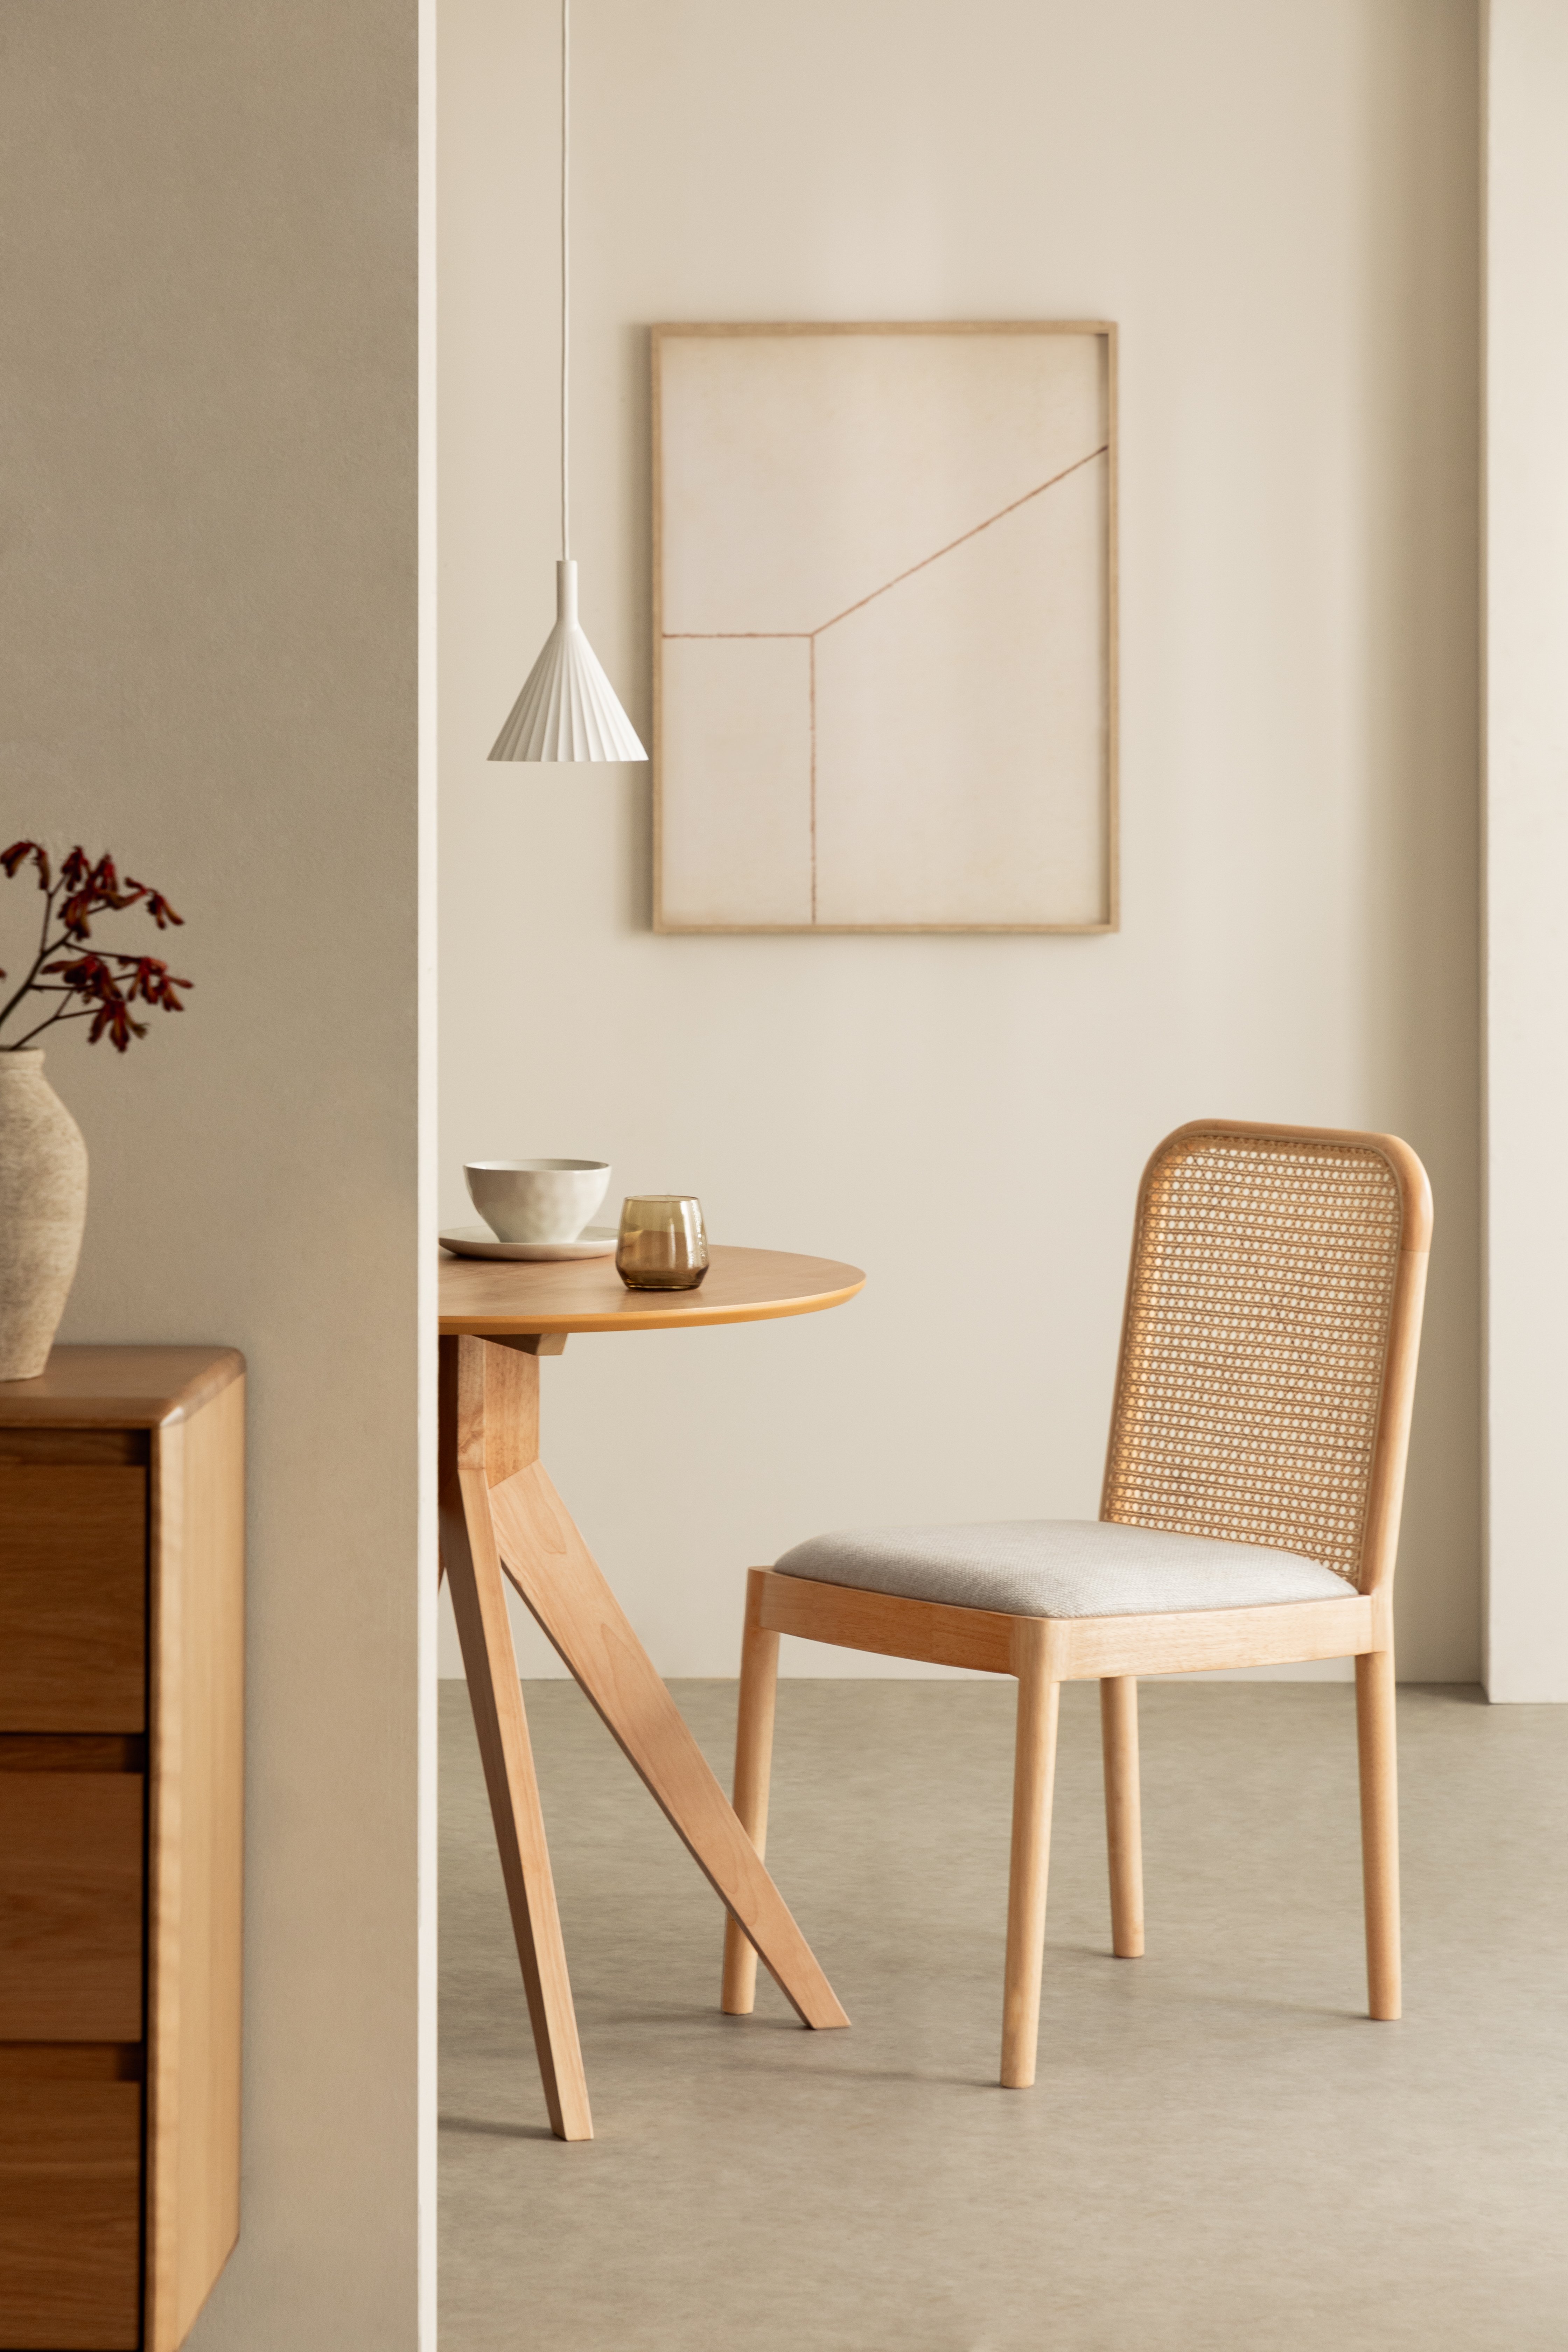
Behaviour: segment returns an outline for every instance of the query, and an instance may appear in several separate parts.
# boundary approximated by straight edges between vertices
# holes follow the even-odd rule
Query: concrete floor
[[[1094,1689],[1065,1693],[1038,2081],[1031,2094],[996,2089],[1014,1685],[1009,1683],[789,1682],[782,1685],[770,1863],[855,2022],[849,2032],[805,2033],[765,1977],[753,2020],[718,2015],[721,1913],[707,1887],[573,1685],[527,1685],[598,2138],[569,2147],[548,2137],[463,1686],[443,1688],[441,2340],[447,2352],[1563,2352],[1568,2344],[1568,1708],[1489,1708],[1468,1690],[1401,1692],[1407,2017],[1378,2027],[1363,2017],[1352,1699],[1343,1685],[1155,1684],[1142,1691],[1148,1958],[1110,1958]],[[734,1686],[689,1682],[676,1694],[726,1783]]]

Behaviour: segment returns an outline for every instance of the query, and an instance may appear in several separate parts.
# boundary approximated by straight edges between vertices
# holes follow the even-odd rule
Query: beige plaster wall
[[[0,502],[0,832],[110,847],[184,913],[174,964],[196,982],[189,1007],[120,1060],[73,1037],[49,1051],[48,1072],[86,1132],[91,1154],[89,1230],[63,1338],[232,1341],[249,1358],[251,1447],[245,2151],[242,2242],[191,2340],[201,2351],[390,2352],[416,2341],[416,13],[414,0],[272,0],[261,9],[178,0],[11,0],[0,15],[0,383],[5,445]],[[21,907],[16,884],[0,890],[0,921]]]
[[[826,1318],[726,1332],[577,1339],[548,1372],[544,1442],[552,1470],[667,1673],[732,1672],[743,1567],[823,1527],[857,1521],[1093,1513],[1134,1189],[1147,1150],[1172,1125],[1203,1112],[1397,1129],[1428,1161],[1439,1224],[1400,1584],[1402,1671],[1468,1678],[1479,1667],[1477,1054],[1477,21],[1470,0],[808,0],[779,11],[692,0],[591,0],[576,11],[575,520],[584,625],[640,727],[648,721],[647,324],[657,320],[1110,317],[1121,326],[1123,929],[1114,939],[658,939],[649,932],[647,771],[487,767],[484,755],[552,618],[555,547],[555,8],[546,0],[442,0],[441,31],[443,1210],[464,1220],[463,1158],[560,1152],[612,1159],[615,1190],[695,1189],[719,1238],[825,1251],[869,1269],[863,1299]],[[795,1671],[877,1672],[860,1657],[799,1651]]]
[[[1568,1148],[1568,1096],[1562,1079],[1568,1001],[1563,898],[1568,859],[1568,483],[1560,452],[1568,387],[1568,300],[1555,259],[1568,238],[1568,13],[1554,0],[1489,0],[1487,56],[1487,1419],[1489,1447],[1487,1684],[1492,1700],[1568,1702],[1568,1579],[1557,1477],[1568,1399],[1568,1376],[1557,1345],[1568,1288],[1561,1172]]]

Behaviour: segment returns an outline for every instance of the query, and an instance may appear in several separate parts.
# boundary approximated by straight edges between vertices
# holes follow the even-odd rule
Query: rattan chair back
[[[1202,1121],[1177,1130],[1157,1149],[1146,1170],[1139,1199],[1102,1503],[1101,1518],[1195,1536],[1266,1545],[1314,1558],[1367,1592],[1393,1575],[1431,1214],[1430,1193],[1418,1159],[1397,1138]]]

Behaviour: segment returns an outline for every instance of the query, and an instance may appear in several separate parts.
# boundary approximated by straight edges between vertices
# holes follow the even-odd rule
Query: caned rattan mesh
[[[1212,1131],[1176,1138],[1152,1171],[1136,1235],[1102,1517],[1174,1532],[1267,1545],[1311,1557],[1358,1583],[1369,1482],[1402,1233],[1402,1198],[1394,1170],[1380,1152],[1356,1145]]]

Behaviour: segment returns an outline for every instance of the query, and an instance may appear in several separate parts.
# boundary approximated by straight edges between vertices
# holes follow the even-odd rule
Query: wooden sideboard
[[[59,1347],[40,1379],[0,1384],[0,2347],[6,2352],[174,2352],[234,2246],[238,2229],[245,1365],[229,1349]]]

